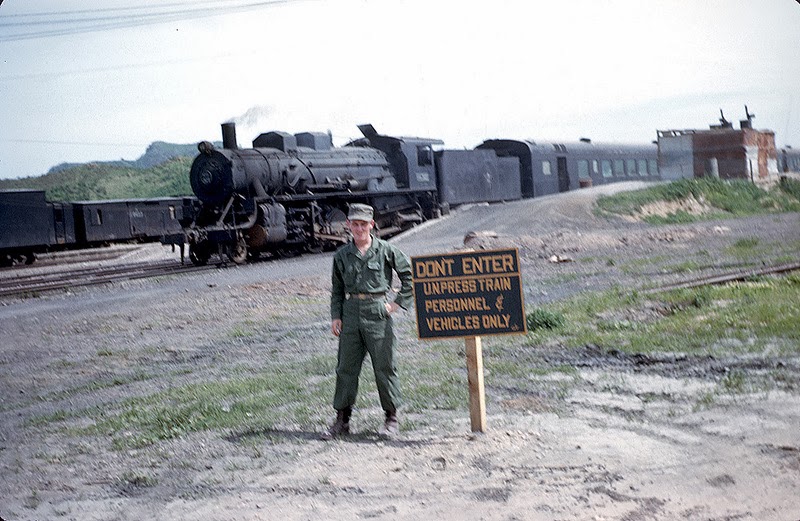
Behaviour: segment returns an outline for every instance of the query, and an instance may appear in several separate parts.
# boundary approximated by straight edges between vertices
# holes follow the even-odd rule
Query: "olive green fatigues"
[[[341,247],[334,256],[332,274],[331,319],[342,319],[342,328],[339,338],[336,387],[333,404],[335,409],[340,410],[353,406],[357,397],[359,376],[365,355],[369,353],[372,363],[381,405],[385,411],[395,412],[400,404],[400,389],[394,357],[395,343],[392,318],[385,308],[386,294],[390,288],[394,270],[401,281],[401,288],[393,301],[406,310],[413,300],[412,291],[412,273],[409,258],[396,247],[373,236],[371,247],[362,256],[353,242]]]

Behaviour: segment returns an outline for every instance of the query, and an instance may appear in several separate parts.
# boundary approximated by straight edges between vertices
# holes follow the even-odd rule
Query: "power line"
[[[29,30],[12,34],[0,35],[0,42],[6,42],[71,35],[142,26],[219,16],[276,6],[304,0],[268,0],[232,5],[228,2],[224,3],[210,1],[194,3],[191,8],[170,9],[187,4],[171,3],[156,7],[148,6],[123,7],[92,10],[61,11],[46,13],[19,14],[8,16],[16,21],[0,22],[0,27],[23,29]],[[38,17],[62,17],[49,20],[39,20]],[[103,13],[119,13],[97,16],[98,12]],[[88,14],[94,15],[71,18],[64,18]],[[52,27],[48,29],[39,29],[40,25]]]

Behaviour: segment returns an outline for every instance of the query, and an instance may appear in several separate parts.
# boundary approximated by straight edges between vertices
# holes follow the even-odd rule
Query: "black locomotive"
[[[237,148],[234,124],[223,124],[223,149],[204,141],[198,145],[200,153],[193,162],[190,173],[191,184],[198,201],[193,221],[186,230],[190,258],[194,264],[205,264],[213,253],[227,255],[233,262],[242,263],[265,252],[275,255],[332,248],[346,240],[345,217],[348,204],[355,202],[368,203],[376,209],[376,222],[381,234],[388,235],[435,216],[438,208],[433,146],[442,141],[419,138],[394,138],[380,135],[369,125],[359,127],[366,138],[335,149],[330,136],[322,133],[291,134],[276,132],[263,133],[253,141],[253,148],[241,149]]]

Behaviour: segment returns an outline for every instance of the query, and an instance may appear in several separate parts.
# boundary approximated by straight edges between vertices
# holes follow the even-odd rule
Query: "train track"
[[[96,285],[152,277],[217,269],[217,265],[197,266],[182,264],[176,260],[170,259],[161,261],[147,262],[142,262],[86,267],[65,266],[60,269],[43,272],[38,270],[34,273],[25,273],[13,274],[0,280],[0,297],[27,295],[32,295],[48,291],[68,289],[76,287]]]
[[[800,262],[795,262],[737,271],[715,274],[658,286],[641,291],[641,293],[648,294],[677,289],[684,289],[744,280],[754,277],[775,274],[784,273],[800,269]]]
[[[178,260],[169,259],[160,261],[117,264],[105,266],[80,267],[65,265],[59,269],[43,272],[13,274],[0,280],[0,297],[37,294],[42,292],[67,289],[75,287],[97,285],[144,278],[217,269],[225,265],[196,266],[188,264],[181,264]],[[697,278],[680,281],[642,290],[643,295],[676,289],[683,289],[730,282],[760,276],[800,270],[800,262],[794,262],[757,268],[720,273]]]

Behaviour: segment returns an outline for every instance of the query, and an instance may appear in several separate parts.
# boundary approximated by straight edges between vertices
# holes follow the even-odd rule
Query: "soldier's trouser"
[[[381,406],[386,411],[396,411],[401,399],[397,372],[394,361],[395,337],[393,331],[393,321],[391,315],[385,310],[385,299],[364,300],[350,299],[345,301],[343,306],[342,329],[339,338],[338,359],[336,373],[337,377],[333,405],[338,410],[354,405],[358,391],[359,377],[365,356],[368,352],[371,359]]]

